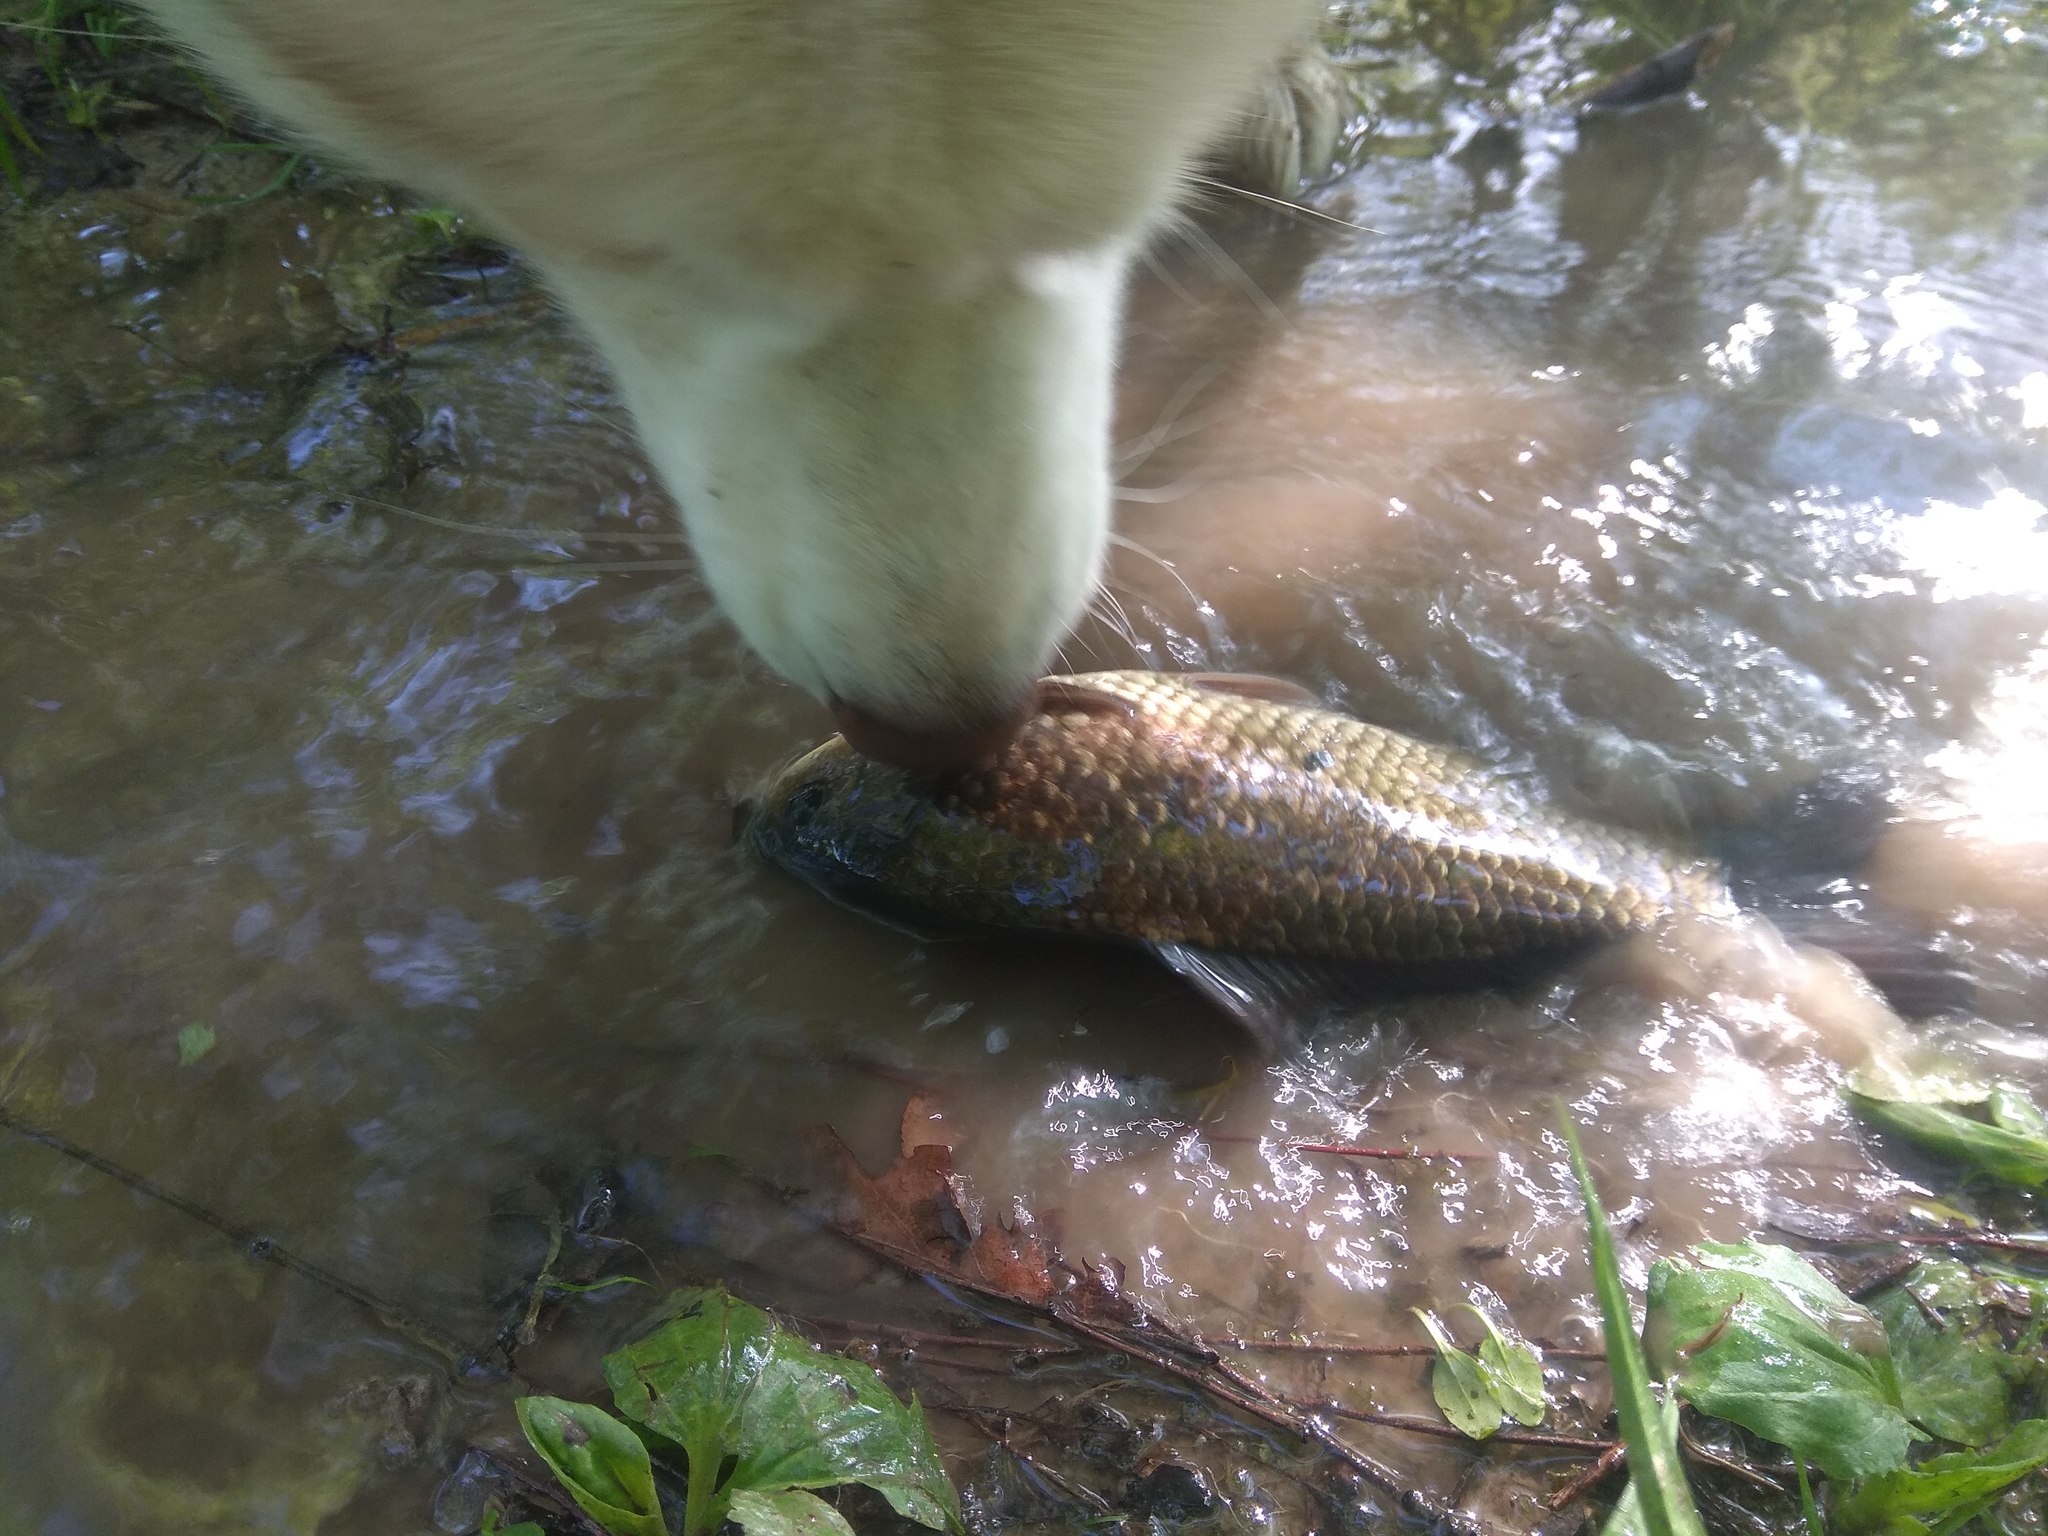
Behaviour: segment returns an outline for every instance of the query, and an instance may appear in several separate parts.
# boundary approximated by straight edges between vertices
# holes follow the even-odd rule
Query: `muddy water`
[[[878,1167],[912,1090],[936,1097],[991,1205],[1023,1200],[1076,1256],[1116,1258],[1147,1298],[1210,1333],[1298,1330],[1416,1343],[1408,1308],[1497,1295],[1529,1334],[1588,1339],[1581,1230],[1548,1126],[1558,1097],[1585,1123],[1638,1278],[1657,1251],[1788,1222],[1812,1230],[1900,1208],[1939,1170],[1880,1161],[1835,1102],[1841,1068],[1897,1029],[1836,971],[1774,948],[1766,933],[1684,935],[1516,994],[1402,1002],[1344,1022],[1273,1062],[1140,960],[900,935],[824,905],[731,848],[733,797],[824,727],[816,708],[763,674],[708,606],[593,360],[501,262],[439,244],[382,191],[321,174],[246,206],[198,207],[193,192],[251,190],[168,128],[133,134],[133,180],[7,212],[0,342],[0,1075],[7,1111],[191,1204],[185,1210],[47,1145],[0,1141],[0,1532],[472,1530],[466,1446],[507,1446],[512,1375],[472,1360],[519,1312],[553,1219],[605,1205],[634,1251],[569,1246],[669,1282],[715,1275],[812,1318],[964,1323],[823,1241],[748,1179],[829,1190],[810,1132],[827,1123]],[[1901,785],[1901,817],[1877,855],[1878,891],[1972,947],[1984,1015],[1913,1036],[2046,1083],[2036,1023],[2048,966],[2048,649],[2048,32],[2022,6],[1886,5],[1757,16],[1699,99],[1584,127],[1546,109],[1618,34],[1596,18],[1380,42],[1361,166],[1316,199],[1330,220],[1264,220],[1219,206],[1206,239],[1160,250],[1133,296],[1122,551],[1104,618],[1072,642],[1070,661],[1283,672],[1368,717],[1530,769],[1576,809],[1683,838],[1752,823],[1816,776],[1882,766]],[[589,1391],[580,1351],[632,1325],[631,1288],[582,1299],[517,1361],[524,1381]],[[1277,1382],[1401,1410],[1427,1407],[1419,1361],[1262,1365]],[[1481,1503],[1456,1452],[1386,1434],[1374,1450],[1441,1495]],[[1237,1523],[1306,1530],[1285,1478],[1224,1479]],[[1473,1157],[1424,1167],[1286,1151],[1288,1139],[1423,1146]],[[247,1257],[255,1233],[375,1299]],[[944,1429],[989,1500],[992,1460],[962,1420]]]

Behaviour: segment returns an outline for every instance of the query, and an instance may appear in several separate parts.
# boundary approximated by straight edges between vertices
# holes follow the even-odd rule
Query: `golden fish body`
[[[1647,929],[1677,911],[1722,911],[1732,905],[1717,867],[1548,807],[1519,778],[1465,756],[1322,708],[1306,695],[1267,680],[1104,672],[1046,680],[1039,712],[992,764],[936,784],[858,755],[836,737],[793,764],[773,784],[749,826],[749,841],[767,857],[838,897],[916,920],[1261,954],[1403,965],[1512,959]]]

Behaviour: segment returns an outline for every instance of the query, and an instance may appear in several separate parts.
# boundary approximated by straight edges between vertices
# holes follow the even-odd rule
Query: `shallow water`
[[[1559,1097],[1585,1125],[1632,1267],[1697,1238],[1869,1220],[1944,1184],[1938,1169],[1883,1160],[1844,1118],[1833,1085],[1890,1023],[1844,978],[1749,935],[1687,934],[1516,994],[1408,1001],[1323,1031],[1275,1062],[1138,959],[904,936],[825,905],[731,847],[733,797],[826,727],[817,708],[767,677],[710,609],[596,365],[510,269],[441,253],[382,191],[324,175],[243,207],[195,207],[189,145],[169,129],[136,134],[133,184],[67,194],[0,222],[0,752],[0,1077],[7,1109],[239,1227],[228,1234],[44,1145],[0,1140],[0,1532],[473,1529],[463,1448],[511,1444],[505,1372],[447,1367],[517,1317],[553,1213],[576,1208],[602,1170],[637,1274],[711,1277],[823,1321],[940,1315],[723,1171],[830,1190],[810,1131],[827,1123],[879,1167],[913,1089],[941,1102],[982,1196],[1030,1206],[1073,1256],[1121,1260],[1134,1289],[1207,1333],[1290,1330],[1420,1343],[1409,1309],[1495,1293],[1530,1335],[1589,1340],[1581,1221],[1550,1130]],[[1106,610],[1068,660],[1282,672],[1369,718],[1531,769],[1574,809],[1683,838],[1748,825],[1817,776],[1884,767],[1902,799],[1872,874],[1880,893],[1970,945],[1984,1018],[1934,1029],[1955,1051],[2045,1084],[2038,1015],[2048,975],[2048,649],[2048,26],[2037,9],[1882,2],[1840,26],[1830,6],[1757,11],[1698,98],[1586,126],[1541,105],[1612,56],[1613,25],[1563,12],[1375,51],[1373,116],[1357,169],[1315,198],[1332,221],[1214,212],[1209,239],[1162,248],[1133,297],[1122,552]],[[591,1391],[581,1350],[632,1325],[631,1288],[587,1297],[518,1360],[528,1383]],[[1425,1411],[1421,1361],[1264,1367],[1303,1389]],[[1466,1474],[1460,1453],[1387,1433],[1363,1443],[1448,1498]],[[380,1297],[382,1316],[243,1251],[252,1232]],[[1286,1151],[1290,1138],[1475,1153],[1429,1167]],[[1294,1530],[1285,1491],[1252,1479],[1225,1520]],[[963,1476],[993,1478],[975,1436],[951,1426]],[[1673,37],[1713,16],[1663,7]]]

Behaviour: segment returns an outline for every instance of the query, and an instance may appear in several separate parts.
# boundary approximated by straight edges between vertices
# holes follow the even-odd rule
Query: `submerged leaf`
[[[1961,1452],[1934,1457],[1913,1468],[1870,1479],[1852,1493],[1836,1511],[1838,1527],[1846,1533],[1883,1532],[1887,1536],[1924,1529],[1917,1516],[1939,1516],[1942,1530],[1950,1530],[1992,1501],[2011,1484],[2048,1463],[2048,1420],[2030,1419],[2016,1426],[1997,1446],[1983,1452]]]
[[[1478,1366],[1490,1392],[1509,1417],[1526,1426],[1541,1425],[1548,1407],[1544,1391],[1541,1354],[1533,1345],[1510,1330],[1505,1330],[1489,1315],[1476,1306],[1466,1306],[1478,1318],[1487,1333],[1478,1350]]]
[[[811,1492],[791,1489],[770,1494],[743,1489],[733,1495],[728,1515],[749,1536],[856,1536],[852,1527],[835,1508]]]
[[[1886,1329],[1898,1373],[1904,1410],[1914,1422],[1942,1439],[1978,1447],[1992,1444],[2007,1430],[2009,1389],[2004,1368],[2005,1352],[2001,1341],[1981,1330],[1982,1307],[1969,1306],[1939,1325],[1922,1310],[1925,1292],[1895,1285],[1874,1299],[1871,1308]]]
[[[900,1514],[933,1528],[958,1528],[958,1502],[916,1400],[906,1407],[869,1366],[826,1354],[778,1326],[768,1314],[719,1290],[678,1292],[669,1305],[669,1320],[652,1334],[604,1358],[604,1372],[622,1414],[687,1450],[693,1477],[715,1472],[728,1456],[737,1459],[719,1495],[863,1483],[881,1493]]]
[[[1459,1348],[1433,1313],[1411,1308],[1429,1332],[1438,1352],[1431,1374],[1432,1393],[1450,1423],[1472,1439],[1485,1439],[1500,1429],[1504,1408],[1489,1388],[1478,1359]]]
[[[629,1427],[593,1405],[549,1397],[528,1397],[517,1400],[516,1411],[527,1437],[580,1507],[614,1536],[667,1536],[646,1448]]]
[[[983,1215],[953,1168],[951,1147],[942,1141],[913,1139],[913,1110],[922,1106],[928,1128],[915,1134],[930,1135],[931,1103],[914,1099],[907,1112],[903,1154],[879,1175],[869,1175],[835,1132],[823,1132],[826,1149],[839,1161],[855,1211],[848,1225],[858,1235],[893,1250],[920,1267],[957,1276],[1035,1305],[1049,1300],[1058,1288],[1052,1249],[1029,1227],[1012,1228]]]
[[[1988,1088],[1964,1086],[1939,1075],[1881,1083],[1859,1078],[1843,1091],[1850,1108],[1868,1121],[1998,1178],[2030,1188],[2048,1187],[2048,1121],[2023,1090],[2004,1082]],[[1958,1105],[1983,1109],[1988,1119],[1965,1113]]]
[[[1732,1421],[1786,1447],[1835,1478],[1866,1476],[1902,1467],[1909,1444],[1920,1436],[1907,1420],[1885,1332],[1870,1310],[1853,1303],[1797,1254],[1776,1244],[1697,1244],[1688,1260],[1664,1259],[1654,1267],[1649,1282],[1645,1341],[1653,1368],[1674,1378],[1682,1396],[1703,1412]]]
[[[1987,1112],[1993,1124],[2009,1131],[2038,1138],[2048,1138],[2048,1119],[2025,1091],[2010,1083],[2001,1082],[1993,1086],[1986,1102]]]

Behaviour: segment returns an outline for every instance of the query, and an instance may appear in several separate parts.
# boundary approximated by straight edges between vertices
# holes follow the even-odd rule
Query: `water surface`
[[[901,935],[826,905],[732,848],[733,798],[826,728],[819,709],[764,674],[710,607],[599,367],[510,266],[436,243],[385,190],[317,172],[246,206],[199,207],[193,192],[250,190],[170,127],[135,130],[131,179],[9,209],[0,230],[0,863],[0,1076],[7,1110],[376,1294],[381,1315],[47,1145],[0,1141],[0,1532],[471,1530],[467,1448],[513,1446],[508,1400],[525,1383],[591,1392],[587,1356],[645,1308],[629,1287],[577,1301],[506,1371],[450,1365],[517,1320],[552,1217],[575,1215],[638,1248],[578,1252],[669,1283],[716,1277],[819,1323],[971,1325],[762,1196],[757,1179],[829,1193],[837,1177],[810,1134],[827,1124],[878,1168],[914,1090],[942,1104],[976,1188],[998,1210],[1022,1200],[1077,1258],[1118,1260],[1143,1297],[1210,1334],[1299,1330],[1417,1344],[1410,1308],[1497,1296],[1530,1335],[1590,1340],[1581,1226],[1550,1126],[1558,1098],[1586,1125],[1634,1275],[1685,1242],[1898,1213],[1944,1175],[1878,1150],[1845,1119],[1834,1085],[1891,1022],[1847,978],[1748,935],[1687,935],[1515,994],[1406,1001],[1342,1022],[1273,1062],[1141,959]],[[1697,95],[1622,119],[1579,124],[1555,104],[1636,47],[1605,13],[1542,8],[1460,27],[1358,22],[1369,103],[1354,170],[1315,196],[1325,220],[1214,205],[1200,237],[1165,243],[1135,288],[1123,420],[1126,539],[1102,617],[1068,646],[1071,663],[1275,671],[1368,718],[1530,770],[1574,810],[1688,839],[1759,823],[1803,783],[1882,768],[1901,799],[1873,872],[1880,896],[1953,933],[1982,973],[1981,1017],[1932,1027],[1954,1050],[2038,1083],[2048,928],[2048,650],[2048,26],[2037,7],[1740,5],[1738,44]],[[1421,1360],[1259,1363],[1290,1388],[1425,1412]],[[1442,1444],[1375,1431],[1374,1453],[1512,1531],[1535,1518]],[[1326,1522],[1296,1484],[1210,1445],[1230,1529]],[[1071,1528],[969,1425],[940,1415],[978,1508]],[[928,1401],[1066,1402],[1086,1383],[975,1378],[924,1366]],[[1483,1153],[1427,1167],[1287,1151],[1291,1139]],[[1667,4],[1637,19],[1670,39],[1725,13]],[[1104,1412],[1172,1417],[1142,1392]]]

